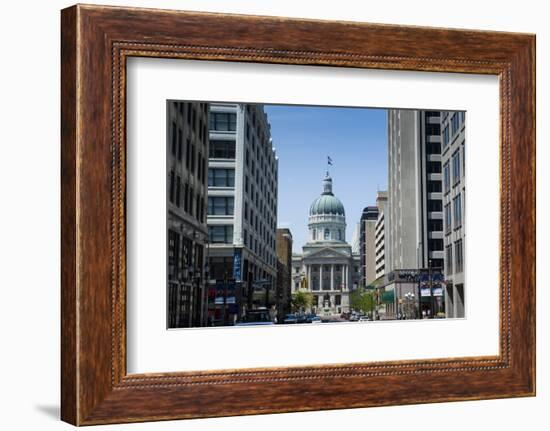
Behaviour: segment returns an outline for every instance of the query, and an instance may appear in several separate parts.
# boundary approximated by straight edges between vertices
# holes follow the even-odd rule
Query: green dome
[[[312,217],[312,215],[319,215],[328,214],[345,216],[345,212],[344,207],[340,200],[332,194],[323,194],[315,200],[312,204],[309,213]]]

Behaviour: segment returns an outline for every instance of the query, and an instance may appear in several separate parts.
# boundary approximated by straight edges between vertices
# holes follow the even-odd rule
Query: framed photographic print
[[[80,5],[62,10],[62,420],[81,425],[526,396],[535,394],[535,232],[534,35]]]

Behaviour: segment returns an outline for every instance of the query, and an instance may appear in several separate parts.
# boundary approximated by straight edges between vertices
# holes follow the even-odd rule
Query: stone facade
[[[274,308],[277,268],[276,245],[278,162],[272,143],[269,122],[261,104],[210,103],[210,126],[209,130],[210,146],[208,165],[208,215],[210,282],[209,319],[213,325],[233,324],[239,321],[250,310],[261,307]],[[224,297],[226,289],[215,288],[229,283],[229,298],[220,298],[219,291],[223,291]]]
[[[442,112],[442,146],[444,224],[444,234],[445,260],[444,271],[446,283],[446,317],[465,317],[465,243],[466,239],[465,214],[465,114],[464,110],[459,112]]]
[[[207,131],[208,123],[208,103],[167,101],[167,234],[168,255],[167,278],[168,298],[167,327],[174,328],[203,326],[206,324],[205,247],[207,240],[206,209],[207,187],[206,181],[207,159],[209,144]]]

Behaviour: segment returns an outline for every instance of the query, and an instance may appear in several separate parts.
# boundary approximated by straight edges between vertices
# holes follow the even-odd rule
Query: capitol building
[[[301,290],[306,291],[312,294],[312,303],[309,311],[325,317],[338,316],[342,313],[349,312],[349,298],[350,292],[357,288],[360,278],[360,258],[358,254],[353,254],[351,247],[346,241],[346,223],[345,210],[341,201],[334,195],[332,179],[328,172],[323,180],[323,193],[314,200],[310,207],[308,223],[309,236],[308,241],[302,248],[302,254],[294,254],[292,261],[292,293]]]

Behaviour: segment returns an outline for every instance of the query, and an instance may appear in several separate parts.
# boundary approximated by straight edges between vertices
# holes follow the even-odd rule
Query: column
[[[331,282],[331,290],[334,290],[334,264],[331,264],[331,272],[330,276]]]
[[[344,289],[347,290],[348,290],[348,265],[344,265],[343,268],[343,277]]]
[[[323,264],[320,264],[319,269],[319,275],[320,289],[322,292],[323,288]]]
[[[310,265],[306,265],[307,288],[310,292],[312,290],[311,279],[311,269]]]

